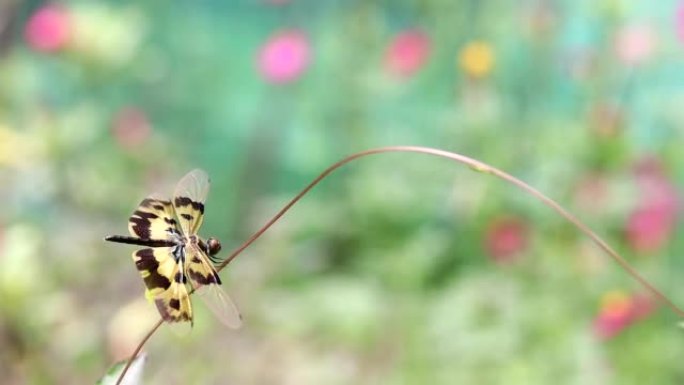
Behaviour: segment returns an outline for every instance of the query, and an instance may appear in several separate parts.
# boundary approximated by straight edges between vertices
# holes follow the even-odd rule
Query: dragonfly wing
[[[154,302],[163,320],[169,322],[192,321],[192,307],[185,283],[186,279],[183,266],[177,262],[174,256],[172,247],[159,247],[155,248],[146,248],[138,250],[133,253],[133,259],[146,285],[146,296]]]
[[[141,201],[138,207],[129,219],[129,232],[132,236],[147,240],[165,240],[170,238],[172,233],[178,233],[177,223],[174,217],[173,206],[170,201],[154,197],[148,197]]]
[[[178,183],[174,192],[173,204],[182,230],[186,235],[196,234],[203,220],[204,206],[208,193],[210,185],[210,181],[206,172],[196,168],[184,176]]]
[[[186,274],[190,282],[195,289],[197,293],[207,306],[223,324],[231,328],[239,328],[242,324],[242,318],[239,311],[233,302],[220,286],[221,282],[220,278],[204,252],[199,248],[194,245],[189,245],[186,252]]]
[[[231,328],[236,329],[242,327],[242,317],[237,307],[227,294],[220,286],[212,284],[213,285],[204,285],[197,288],[196,292],[208,307],[223,324]]]

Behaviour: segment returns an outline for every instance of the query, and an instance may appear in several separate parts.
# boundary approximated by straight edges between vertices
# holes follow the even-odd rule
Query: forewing
[[[186,274],[196,292],[203,300],[207,306],[224,325],[233,328],[239,328],[242,324],[242,318],[236,306],[227,294],[222,290],[220,278],[205,254],[202,250],[190,244],[186,251]]]
[[[186,280],[182,265],[176,262],[173,253],[174,248],[168,247],[159,247],[155,248],[146,248],[138,250],[133,253],[133,259],[147,287],[146,296],[153,300],[163,319],[168,322],[192,321],[192,309],[188,293],[185,284]]]
[[[210,185],[210,181],[206,172],[200,169],[195,169],[184,176],[178,183],[175,189],[173,203],[182,231],[187,235],[196,234],[203,220],[204,206]]]
[[[148,197],[141,201],[138,207],[129,219],[129,231],[132,236],[147,240],[164,240],[169,239],[172,233],[177,232],[177,223],[173,213],[173,207],[170,201],[154,197]]]

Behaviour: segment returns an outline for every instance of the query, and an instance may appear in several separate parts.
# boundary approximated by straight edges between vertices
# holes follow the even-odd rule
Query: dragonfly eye
[[[221,250],[221,246],[220,242],[216,239],[211,237],[207,239],[207,248],[208,254],[212,256],[216,254]]]

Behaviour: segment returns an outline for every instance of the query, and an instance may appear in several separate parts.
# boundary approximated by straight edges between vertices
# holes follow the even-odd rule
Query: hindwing
[[[178,263],[174,256],[175,247],[158,247],[156,248],[146,248],[138,250],[133,253],[133,259],[146,285],[146,296],[154,302],[163,319],[170,322],[185,321],[192,321],[192,308],[186,285],[186,278],[181,258]]]
[[[207,256],[196,244],[188,244],[186,250],[186,274],[190,283],[197,293],[207,306],[223,324],[232,328],[239,328],[242,323],[242,318],[236,306],[227,294],[222,290],[220,277],[212,265]]]

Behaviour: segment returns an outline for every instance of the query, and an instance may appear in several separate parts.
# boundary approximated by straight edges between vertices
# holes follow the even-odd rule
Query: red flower
[[[384,60],[386,69],[394,75],[405,77],[409,77],[415,74],[426,63],[431,50],[431,43],[428,35],[418,30],[407,30],[397,35],[390,44],[386,51]]]
[[[310,47],[308,39],[303,32],[296,30],[284,30],[272,36],[261,49],[258,58],[258,67],[259,71],[265,80],[269,82],[278,84],[287,83],[297,80],[308,67],[310,58]]]
[[[528,242],[528,227],[524,221],[517,217],[502,217],[496,219],[488,226],[485,236],[485,247],[486,251],[495,262],[502,263],[512,262],[527,246]]]
[[[53,4],[48,4],[38,9],[29,19],[25,29],[25,37],[27,42],[30,47],[38,51],[45,52],[54,52],[60,50],[68,43],[71,33],[70,20],[68,12],[63,7]]]

